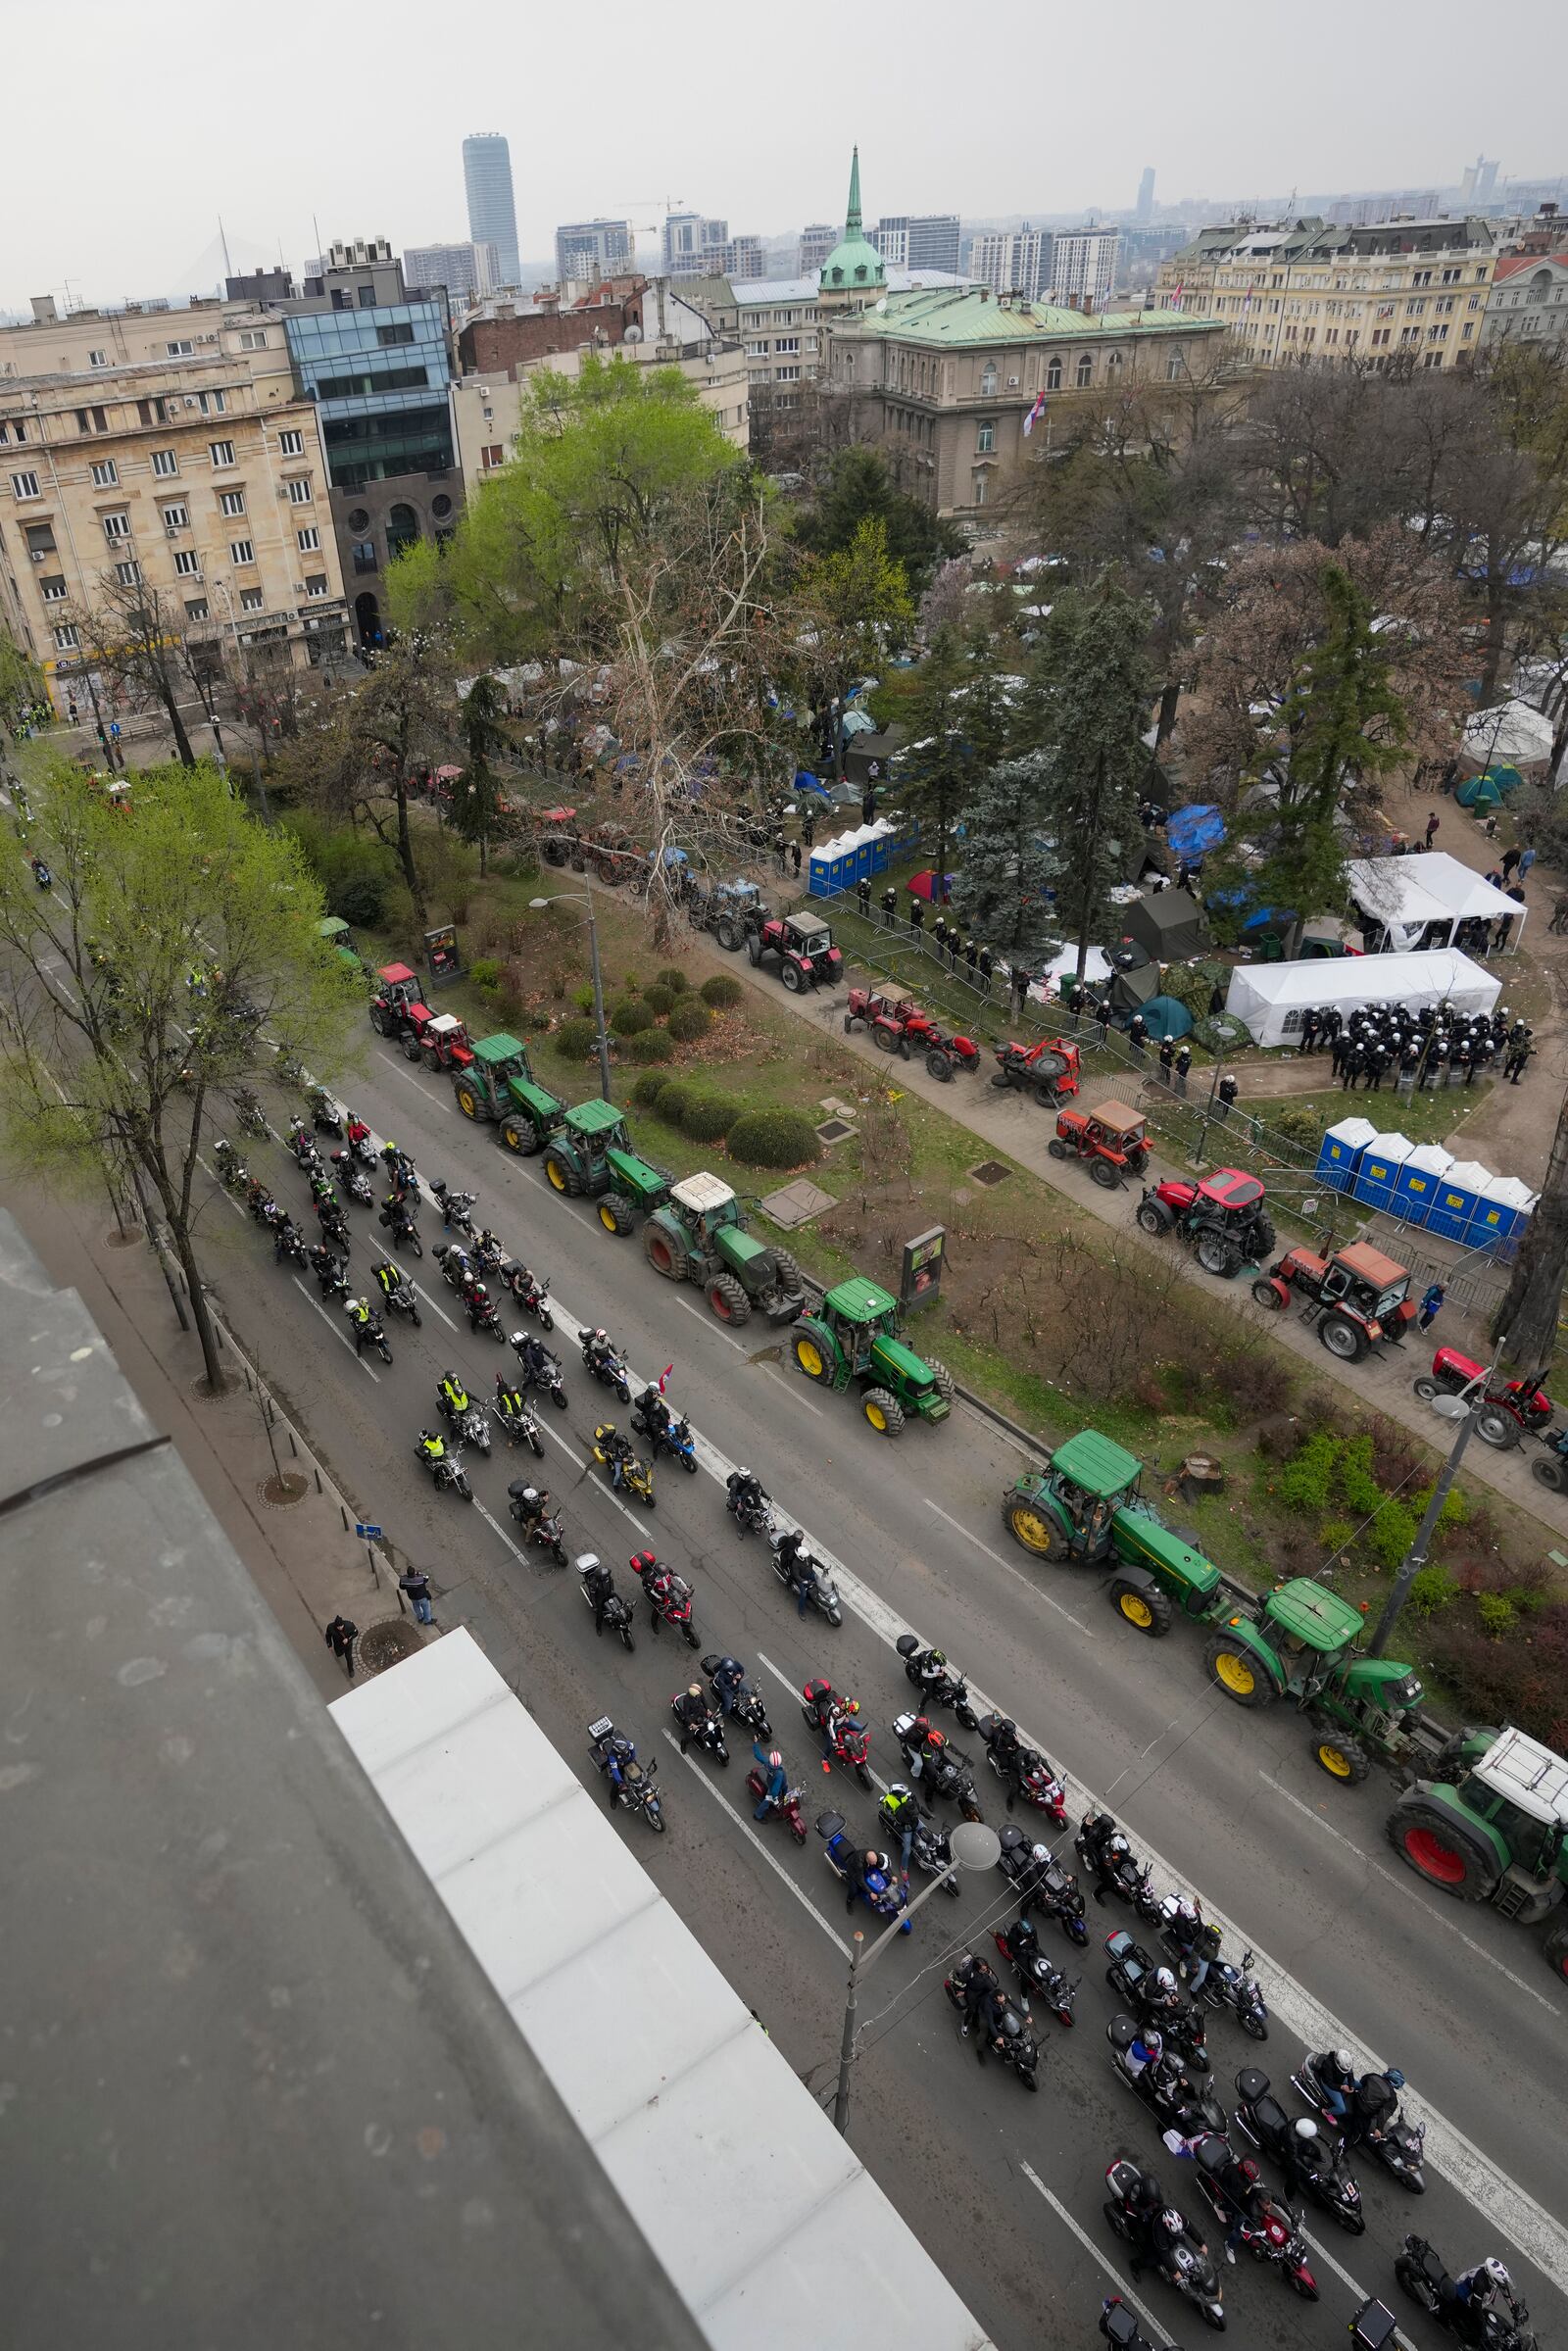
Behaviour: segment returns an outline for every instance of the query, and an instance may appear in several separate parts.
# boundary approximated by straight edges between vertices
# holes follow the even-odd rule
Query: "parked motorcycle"
[[[815,1676],[804,1685],[802,1714],[808,1728],[819,1737],[827,1730],[832,1752],[825,1760],[838,1763],[853,1774],[868,1791],[874,1785],[868,1764],[869,1733],[856,1714],[850,1714],[827,1682]]]
[[[1153,1979],[1158,1972],[1155,1960],[1123,1929],[1108,1935],[1104,1945],[1109,1961],[1105,1979],[1121,2001],[1161,2033],[1165,2043],[1195,2075],[1212,2071],[1200,2013],[1191,2002],[1179,1999],[1167,2006],[1154,1989]]]
[[[702,1724],[693,1727],[687,1724],[677,1711],[680,1692],[671,1697],[671,1711],[675,1714],[683,1743],[697,1745],[722,1766],[727,1766],[730,1758],[721,1714],[710,1707]]]
[[[240,1088],[235,1090],[231,1098],[237,1125],[242,1133],[255,1137],[265,1136],[269,1131],[265,1111],[259,1098],[250,1089]]]
[[[330,1162],[336,1173],[336,1179],[353,1202],[369,1207],[373,1203],[373,1193],[370,1184],[355,1161],[353,1154],[346,1150],[340,1149],[330,1153]]]
[[[759,1740],[771,1739],[772,1728],[765,1704],[760,1693],[748,1680],[741,1683],[737,1691],[732,1710],[733,1718],[748,1728]],[[714,1652],[701,1658],[702,1670],[709,1678],[715,1696],[722,1706],[723,1690],[717,1678],[717,1669],[723,1660],[720,1653]]]
[[[1250,1947],[1244,1951],[1240,1967],[1219,1958],[1220,1937],[1216,1929],[1207,1928],[1208,1970],[1201,1984],[1193,1990],[1188,1982],[1192,1971],[1182,1942],[1167,1930],[1161,1931],[1161,1945],[1191,1996],[1211,2008],[1230,2008],[1249,2036],[1260,2041],[1268,2037],[1268,2009],[1255,1977],[1251,1973],[1253,1954]]]
[[[1272,2094],[1268,2076],[1256,2068],[1243,2068],[1234,2079],[1238,2100],[1235,2112],[1236,2125],[1254,2146],[1277,2162],[1284,2163],[1286,2147],[1294,2132],[1294,2123]],[[1319,2131],[1305,2183],[1307,2193],[1348,2232],[1361,2235],[1367,2227],[1359,2185],[1345,2164],[1341,2150],[1327,2132]]]
[[[651,1758],[645,1766],[638,1761],[635,1742],[617,1733],[612,1721],[608,1717],[589,1724],[590,1752],[598,1769],[607,1776],[612,1811],[618,1806],[641,1816],[653,1831],[662,1834],[666,1828],[660,1794],[655,1785],[657,1758]]]
[[[536,1457],[543,1454],[542,1434],[537,1420],[527,1405],[525,1396],[521,1411],[514,1411],[504,1399],[503,1394],[498,1391],[492,1407],[509,1445],[525,1443]]]
[[[891,1726],[910,1776],[919,1790],[932,1799],[955,1802],[964,1820],[978,1821],[981,1816],[974,1780],[968,1766],[968,1757],[951,1746],[943,1733],[931,1732],[923,1717],[907,1713],[897,1716]]]
[[[989,2053],[1013,2072],[1025,2088],[1038,2092],[1040,2053],[1027,2001],[1012,2002],[1004,1995],[998,2006],[998,2031],[986,2043]],[[963,1990],[953,1976],[944,1979],[944,1987],[951,2004],[961,2017],[964,2011]]]
[[[906,1904],[898,1877],[885,1853],[877,1853],[876,1865],[856,1876],[856,1884],[858,1895],[879,1919],[900,1921],[899,1932],[908,1934],[913,1922],[901,1914]],[[849,1883],[849,1855],[871,1848],[858,1848],[856,1840],[846,1836],[843,1815],[831,1809],[818,1816],[815,1825],[817,1833],[824,1840],[825,1859],[842,1886]]]
[[[1161,2278],[1189,2302],[1215,2331],[1225,2329],[1221,2283],[1203,2239],[1184,2214],[1168,2206],[1154,2225],[1152,2262]],[[1109,2197],[1103,2209],[1112,2230],[1125,2241],[1140,2244],[1145,2240],[1134,2201],[1148,2176],[1134,2162],[1119,2157],[1107,2169],[1105,2177]]]
[[[1075,2023],[1074,2004],[1079,1979],[1068,1980],[1043,1952],[1032,1921],[1023,1913],[1011,1926],[994,1931],[994,1939],[999,1952],[1015,1968],[1021,1989],[1030,1998],[1038,1997],[1065,2028]]]
[[[531,1515],[525,1509],[522,1497],[530,1491],[529,1481],[517,1480],[508,1484],[509,1515],[523,1528],[526,1541],[547,1551],[556,1567],[564,1568],[568,1562],[562,1527],[561,1511]]]
[[[835,1628],[841,1627],[843,1619],[842,1603],[836,1586],[828,1572],[814,1556],[806,1554],[806,1564],[809,1579],[809,1606]],[[773,1569],[780,1582],[793,1594],[795,1587],[788,1564],[780,1555],[781,1535],[769,1529],[768,1538]]]
[[[342,1115],[337,1105],[323,1090],[317,1086],[307,1090],[307,1104],[315,1131],[341,1138],[343,1130]]]
[[[1035,1862],[1033,1845],[1021,1830],[1009,1822],[999,1832],[1002,1848],[999,1865],[1016,1887],[1022,1907],[1032,1908],[1057,1920],[1069,1939],[1080,1948],[1087,1944],[1088,1935],[1084,1901],[1075,1877],[1064,1869],[1052,1851],[1043,1865]]]
[[[804,1788],[792,1786],[787,1788],[765,1818],[783,1819],[797,1844],[804,1844],[808,1834],[806,1821],[801,1809]],[[766,1782],[761,1767],[754,1763],[747,1776],[746,1787],[760,1803],[766,1791]]]
[[[422,1441],[416,1441],[416,1456],[430,1470],[437,1493],[455,1491],[464,1500],[471,1502],[473,1498],[472,1490],[461,1465],[461,1445],[448,1442],[442,1454],[434,1459],[425,1449]]]
[[[904,1662],[906,1678],[921,1694],[922,1709],[952,1706],[958,1723],[968,1731],[977,1729],[977,1717],[968,1701],[966,1681],[944,1662],[938,1666],[932,1665],[937,1652],[919,1642],[916,1636],[906,1633],[899,1637],[895,1645]]]
[[[496,1277],[516,1300],[523,1310],[534,1315],[543,1331],[553,1331],[555,1324],[548,1290],[548,1282],[538,1283],[527,1267],[515,1261],[508,1261],[502,1265]]]
[[[656,1505],[652,1470],[623,1440],[619,1440],[612,1424],[606,1423],[595,1429],[591,1443],[593,1460],[609,1474],[612,1487],[652,1510]]]
[[[1098,2328],[1115,2351],[1155,2351],[1143,2335],[1135,2319],[1118,2296],[1110,2296],[1103,2303]]]
[[[651,1452],[656,1463],[661,1451],[666,1451],[689,1474],[696,1474],[698,1467],[694,1441],[688,1420],[684,1416],[653,1422],[635,1405],[631,1415],[631,1426],[649,1441]]]
[[[1513,2295],[1478,2312],[1456,2301],[1452,2280],[1441,2257],[1427,2239],[1409,2233],[1395,2261],[1395,2274],[1403,2290],[1446,2329],[1474,2351],[1537,2351],[1537,2336],[1524,2330],[1529,2315],[1528,2305]]]
[[[600,1613],[595,1619],[596,1635],[601,1635],[606,1628],[617,1635],[629,1654],[635,1647],[632,1626],[635,1603],[620,1593],[612,1584]],[[594,1600],[586,1579],[580,1577],[580,1589],[586,1603],[593,1610]],[[587,1561],[597,1564],[595,1554],[585,1554]],[[584,1559],[578,1559],[579,1570],[584,1566]]]
[[[1228,2119],[1209,2082],[1197,2082],[1168,2054],[1135,2072],[1129,2053],[1141,2031],[1132,2018],[1118,2013],[1106,2026],[1106,2037],[1111,2046],[1113,2073],[1152,2115],[1161,2130],[1174,2129],[1184,2137],[1195,2137],[1206,2131],[1224,2135]]]
[[[1392,2119],[1380,2130],[1370,2131],[1360,2142],[1409,2193],[1424,2193],[1424,2124],[1408,2120],[1396,2109]],[[1294,2086],[1325,2127],[1337,2132],[1342,2127],[1340,2118],[1333,2113],[1318,2072],[1319,2057],[1310,2053],[1291,2077]]]
[[[450,1190],[444,1179],[436,1179],[431,1186],[431,1190],[442,1210],[443,1229],[458,1229],[473,1239],[475,1230],[472,1214],[477,1196],[470,1193]]]
[[[700,1637],[693,1621],[694,1591],[688,1580],[666,1567],[651,1552],[636,1554],[631,1563],[641,1580],[651,1612],[651,1628],[656,1635],[662,1623],[670,1626],[695,1649],[700,1645]]]
[[[1009,1807],[1014,1791],[1032,1806],[1045,1812],[1057,1829],[1067,1826],[1066,1798],[1062,1785],[1044,1754],[1021,1742],[1009,1754],[996,1743],[998,1728],[1003,1718],[993,1712],[981,1717],[975,1726],[986,1746],[990,1767],[1009,1789]]]
[[[1265,2195],[1259,2219],[1238,2211],[1221,2183],[1225,2167],[1233,2160],[1231,2147],[1224,2137],[1209,2133],[1193,2144],[1192,2153],[1200,2191],[1222,2229],[1240,2229],[1240,2243],[1256,2261],[1273,2265],[1281,2276],[1304,2300],[1317,2301],[1320,2291],[1306,2258],[1307,2250],[1300,2229],[1300,2216],[1289,2204]]]
[[[624,1360],[609,1348],[602,1352],[590,1351],[592,1332],[585,1328],[580,1335],[579,1343],[583,1365],[600,1384],[612,1390],[623,1404],[631,1402],[631,1393]]]

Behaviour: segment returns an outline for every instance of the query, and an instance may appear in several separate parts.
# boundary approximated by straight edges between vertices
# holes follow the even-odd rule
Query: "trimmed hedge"
[[[742,1114],[743,1105],[736,1101],[716,1096],[694,1096],[685,1102],[678,1120],[682,1131],[693,1139],[702,1142],[721,1141],[730,1131]]]
[[[635,1106],[650,1110],[657,1106],[661,1094],[668,1082],[662,1071],[651,1069],[635,1081],[632,1090],[632,1100]]]
[[[802,1114],[781,1107],[744,1112],[730,1129],[725,1143],[729,1155],[744,1164],[757,1167],[790,1169],[811,1164],[821,1158],[822,1147],[813,1127]]]
[[[677,1043],[688,1043],[703,1035],[711,1025],[713,1016],[710,1008],[698,1000],[689,998],[675,1004],[668,1017],[668,1032]]]
[[[703,1001],[712,1008],[720,1010],[732,1008],[741,1002],[744,991],[742,983],[732,975],[720,973],[709,978],[703,985],[700,992]]]
[[[575,1019],[564,1022],[552,1033],[548,1041],[554,1050],[567,1059],[582,1060],[594,1050],[597,1032],[592,1019]]]
[[[623,1000],[615,1004],[610,1016],[610,1027],[617,1036],[630,1037],[653,1026],[654,1015],[641,1001]]]
[[[680,1126],[694,1094],[688,1082],[678,1077],[661,1077],[651,1083],[657,1083],[657,1097],[652,1105],[665,1125]]]
[[[673,1056],[674,1045],[666,1031],[650,1026],[631,1037],[627,1050],[628,1056],[634,1063],[648,1064],[668,1060]]]
[[[657,974],[657,985],[666,990],[673,996],[677,997],[686,993],[689,986],[687,974],[678,967],[665,967]]]
[[[674,992],[656,982],[644,991],[641,1001],[655,1015],[662,1018],[669,1013],[676,1002]]]

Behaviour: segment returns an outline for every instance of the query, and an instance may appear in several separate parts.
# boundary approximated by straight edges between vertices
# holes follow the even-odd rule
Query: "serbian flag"
[[[1047,405],[1047,395],[1043,387],[1023,420],[1022,430],[1025,437],[1029,437],[1035,423],[1045,412]]]
[[[1171,307],[1177,309],[1182,309],[1185,289],[1185,281],[1180,281],[1177,286],[1173,295]]]
[[[665,1392],[666,1384],[673,1371],[673,1363],[667,1364],[657,1383],[659,1393],[662,1396]]]

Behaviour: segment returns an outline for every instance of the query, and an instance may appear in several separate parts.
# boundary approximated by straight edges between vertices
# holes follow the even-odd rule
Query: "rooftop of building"
[[[1222,321],[1195,319],[1169,312],[1136,311],[1092,313],[1016,296],[995,297],[988,289],[957,286],[888,295],[847,324],[848,331],[951,348],[979,348],[1008,342],[1024,343],[1085,338],[1095,334],[1163,334],[1222,330]]]
[[[1364,224],[1327,221],[1316,216],[1282,221],[1239,221],[1202,228],[1172,257],[1172,265],[1217,260],[1228,255],[1273,258],[1282,261],[1425,250],[1481,247],[1489,249],[1497,241],[1494,224],[1481,217],[1441,215],[1403,218]]]
[[[1568,271],[1568,253],[1542,251],[1509,254],[1500,257],[1494,266],[1494,282],[1499,283],[1523,270],[1535,270],[1543,269]]]

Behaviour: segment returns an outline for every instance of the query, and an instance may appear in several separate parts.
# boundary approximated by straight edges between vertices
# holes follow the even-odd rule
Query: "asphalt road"
[[[1568,2305],[1562,2140],[1566,1995],[1527,1934],[1431,1893],[1403,1870],[1381,1834],[1388,1783],[1339,1789],[1309,1760],[1303,1724],[1289,1713],[1243,1714],[1207,1686],[1196,1632],[1141,1641],[1105,1606],[1100,1580],[1032,1563],[1004,1532],[998,1503],[1021,1457],[1004,1434],[967,1408],[892,1445],[869,1431],[848,1399],[817,1394],[781,1362],[778,1336],[757,1321],[733,1335],[711,1321],[698,1292],[660,1282],[633,1240],[617,1241],[456,1113],[447,1085],[378,1041],[351,1099],[376,1131],[412,1151],[422,1173],[479,1193],[478,1218],[556,1286],[570,1410],[549,1413],[547,1472],[573,1550],[598,1549],[628,1587],[627,1554],[649,1544],[694,1578],[703,1646],[733,1649],[758,1675],[809,1815],[831,1802],[870,1838],[873,1799],[821,1772],[792,1692],[813,1671],[862,1699],[881,1776],[897,1776],[890,1725],[907,1691],[890,1638],[905,1625],[939,1642],[1083,1790],[1109,1801],[1163,1886],[1184,1883],[1251,1940],[1277,2022],[1260,2051],[1222,2017],[1211,2024],[1216,2082],[1227,2097],[1236,2067],[1260,2060],[1294,2112],[1287,2077],[1306,2037],[1343,2039],[1403,2070],[1437,2160],[1423,2200],[1364,2169],[1369,2232],[1357,2239],[1307,2214],[1324,2299],[1315,2309],[1250,2268],[1223,2272],[1232,2325],[1259,2343],[1338,2342],[1362,2291],[1389,2297],[1417,2343],[1441,2339],[1393,2285],[1392,2260],[1407,2228],[1431,2236],[1453,2268],[1499,2250],[1522,2282],[1543,2337],[1564,2341]],[[394,1366],[355,1362],[341,1320],[273,1264],[258,1228],[214,1194],[207,1256],[227,1316],[363,1510],[435,1576],[443,1620],[465,1619],[588,1785],[586,1724],[606,1711],[661,1758],[670,1835],[625,1826],[642,1860],[812,2087],[831,2095],[851,1928],[815,1836],[798,1850],[779,1827],[752,1828],[744,1747],[726,1773],[667,1745],[668,1705],[696,1659],[638,1616],[636,1654],[595,1640],[574,1577],[520,1557],[506,1517],[506,1485],[530,1459],[467,1457],[477,1504],[437,1498],[411,1449],[448,1365],[482,1396],[511,1353],[427,1315],[420,1333],[393,1324]],[[1083,2336],[1121,2263],[1101,2212],[1103,2167],[1118,2150],[1152,2161],[1179,2201],[1200,2214],[1188,2167],[1171,2159],[1109,2068],[1101,1935],[1128,1920],[1091,1907],[1092,1943],[1070,1968],[1084,1977],[1074,2033],[1048,2022],[1042,2095],[974,2063],[941,1992],[945,1960],[1000,1918],[999,1879],[934,1901],[865,1985],[853,2123],[856,2144],[1004,2350]],[[581,1469],[592,1426],[614,1402],[582,1373],[565,1318],[603,1322],[642,1376],[675,1362],[669,1393],[703,1438],[703,1474],[660,1468],[656,1514],[632,1513]],[[757,1540],[740,1541],[722,1506],[722,1468],[742,1459],[845,1571],[846,1625],[797,1620]],[[1160,2332],[1192,2342],[1201,2327],[1164,2287],[1136,2288]],[[251,1159],[288,1205],[306,1206],[305,1186],[275,1144],[256,1144]],[[351,1273],[369,1276],[374,1217],[357,1208]],[[443,1312],[447,1298],[428,1253],[411,1268]],[[427,1206],[420,1222],[427,1251],[440,1227]]]

